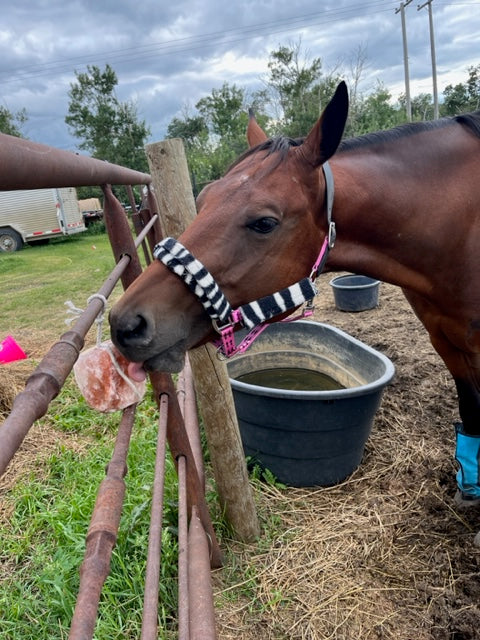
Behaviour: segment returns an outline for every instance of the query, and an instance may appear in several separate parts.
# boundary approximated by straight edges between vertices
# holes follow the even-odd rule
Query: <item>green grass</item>
[[[0,518],[0,640],[47,640],[67,638],[79,585],[79,568],[83,559],[86,535],[98,487],[105,474],[105,466],[110,459],[120,414],[100,414],[87,406],[70,376],[64,388],[42,421],[58,434],[58,440],[42,451],[42,442],[38,442],[39,455],[31,468],[21,469],[14,487],[0,495]],[[13,254],[0,254],[0,339],[8,333],[23,336],[34,342],[37,335],[43,347],[45,330],[55,341],[65,330],[65,300],[72,300],[76,306],[84,307],[88,297],[98,289],[114,264],[106,234],[83,234],[44,246],[32,246]],[[139,407],[128,458],[127,488],[118,540],[113,553],[111,571],[103,589],[95,635],[96,640],[139,638],[140,634],[145,569],[158,418],[156,407],[148,397]],[[176,608],[177,538],[177,482],[173,462],[168,454],[167,459],[163,539],[160,618],[163,638],[174,637]]]
[[[26,246],[23,250],[13,253],[0,253],[0,300],[1,304],[0,335],[17,332],[33,326],[57,326],[60,330],[60,334],[64,330],[65,302],[72,299],[77,306],[84,308],[88,297],[99,289],[103,281],[114,266],[113,257],[106,234],[80,234],[58,241],[52,241],[48,244],[39,246]]]
[[[15,640],[32,640],[66,637],[74,609],[79,583],[79,569],[85,549],[85,538],[98,487],[105,474],[105,466],[111,455],[115,427],[119,414],[108,416],[100,431],[98,415],[83,404],[83,437],[92,439],[92,445],[79,452],[62,444],[44,461],[42,470],[28,474],[14,486],[4,500],[4,507],[13,509],[9,520],[0,527],[2,541],[1,560],[7,567],[0,585],[0,609],[2,621],[0,637]],[[96,630],[96,638],[139,638],[151,500],[151,484],[154,466],[157,420],[151,403],[145,402],[140,406],[128,459],[127,489],[118,541],[113,553],[111,571],[104,588]],[[176,609],[176,565],[177,551],[176,528],[176,475],[172,460],[167,456],[163,543],[162,582],[163,628],[171,627]],[[69,431],[72,427],[71,404],[60,406],[53,406],[56,428]],[[69,389],[66,393],[75,394],[75,389]]]

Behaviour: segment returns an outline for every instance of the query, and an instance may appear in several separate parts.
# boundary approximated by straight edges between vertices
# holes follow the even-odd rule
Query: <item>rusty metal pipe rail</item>
[[[190,640],[214,640],[218,637],[216,633],[209,554],[209,541],[195,505],[193,505],[188,535],[188,564],[189,622]]]
[[[162,395],[160,399],[160,409],[155,466],[153,484],[152,501],[145,580],[144,605],[142,620],[141,640],[156,640],[157,634],[158,603],[161,555],[163,505],[167,425],[168,419],[168,395]]]
[[[113,269],[96,295],[92,297],[84,312],[80,316],[71,330],[63,334],[58,341],[50,349],[26,382],[25,389],[16,396],[11,412],[3,423],[0,438],[0,476],[2,475],[35,421],[45,414],[51,401],[58,395],[83,347],[85,337],[98,315],[103,309],[103,297],[107,299],[130,262],[130,256],[124,255]],[[140,244],[156,220],[152,219],[135,242],[136,246]]]
[[[189,640],[190,635],[189,630],[189,613],[190,603],[189,599],[188,580],[189,552],[188,545],[188,511],[186,469],[186,457],[180,456],[177,461],[178,469],[178,527],[178,595],[178,640]]]
[[[205,492],[203,456],[201,443],[195,392],[192,371],[189,358],[187,353],[184,367],[178,378],[177,385],[177,396],[179,400],[179,404],[185,424],[185,428],[190,442],[197,470],[202,483],[203,490]]]
[[[106,476],[100,485],[87,536],[85,557],[80,569],[80,585],[68,640],[86,640],[93,637],[102,587],[109,573],[112,550],[116,543],[125,492],[125,477],[127,470],[126,462],[135,414],[136,405],[132,405],[124,410],[120,424],[112,457],[107,469]]]
[[[103,184],[127,185],[152,184],[150,175],[103,161],[5,134],[0,134],[0,190],[7,190],[88,186],[95,186]]]
[[[195,459],[182,416],[171,376],[165,373],[151,372],[150,377],[155,394],[158,399],[162,393],[168,394],[170,399],[167,432],[167,438],[171,453],[175,461],[179,460],[180,456],[184,456],[186,460],[186,471],[187,497],[189,516],[191,516],[192,506],[196,506],[199,517],[210,541],[210,564],[212,568],[222,567],[223,558],[210,517],[203,489],[203,483],[199,476],[195,463]]]
[[[181,454],[177,461],[179,497],[178,529],[179,535],[178,582],[178,640],[213,640],[217,637],[216,632],[213,597],[210,571],[212,542],[207,535],[198,513],[197,506],[193,504],[189,523],[187,496],[187,458]],[[192,447],[192,451],[199,474],[202,487],[205,492],[203,461],[200,440],[200,432],[196,404],[196,400],[190,363],[187,356],[185,364],[177,383],[177,395],[184,420],[186,432]]]

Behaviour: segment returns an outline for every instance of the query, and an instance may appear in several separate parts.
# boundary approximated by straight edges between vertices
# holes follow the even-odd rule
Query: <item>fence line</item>
[[[4,472],[34,422],[47,412],[49,404],[60,391],[81,351],[87,334],[119,279],[125,288],[142,272],[136,248],[142,246],[147,264],[151,259],[152,248],[161,238],[156,199],[151,188],[151,176],[121,167],[0,134],[0,189],[14,189],[101,185],[105,196],[104,217],[116,263],[115,267],[71,329],[54,344],[28,379],[24,390],[17,395],[11,411],[0,431],[0,476]],[[181,377],[181,388],[176,391],[171,375],[157,372],[149,375],[159,408],[159,425],[149,539],[141,638],[151,640],[157,637],[163,487],[166,439],[177,466],[179,481],[179,639],[216,638],[210,568],[221,566],[222,557],[205,500],[203,470],[193,384],[188,363]],[[135,404],[123,411],[111,460],[107,467],[106,475],[99,488],[86,539],[86,551],[80,571],[80,585],[69,636],[70,640],[87,640],[93,637],[102,587],[109,571],[111,554],[116,541],[125,491],[126,459],[135,416]],[[110,184],[145,185],[144,209],[133,216],[134,227],[140,233],[134,242],[123,208],[113,194]],[[133,203],[133,191],[126,190]]]

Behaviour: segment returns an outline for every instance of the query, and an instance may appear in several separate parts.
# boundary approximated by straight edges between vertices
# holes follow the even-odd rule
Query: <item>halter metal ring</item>
[[[328,246],[330,250],[334,247],[336,239],[336,227],[335,222],[331,221],[329,224],[328,237]]]

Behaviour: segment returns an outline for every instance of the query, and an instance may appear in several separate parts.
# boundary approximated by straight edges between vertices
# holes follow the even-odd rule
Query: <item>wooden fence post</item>
[[[226,365],[217,359],[210,345],[193,350],[189,354],[196,390],[202,416],[220,501],[229,522],[240,540],[249,542],[259,535],[259,525],[251,487],[249,481]],[[194,218],[196,211],[183,143],[178,139],[169,139],[164,141],[147,145],[146,150],[155,195],[157,200],[163,235],[177,238]]]

